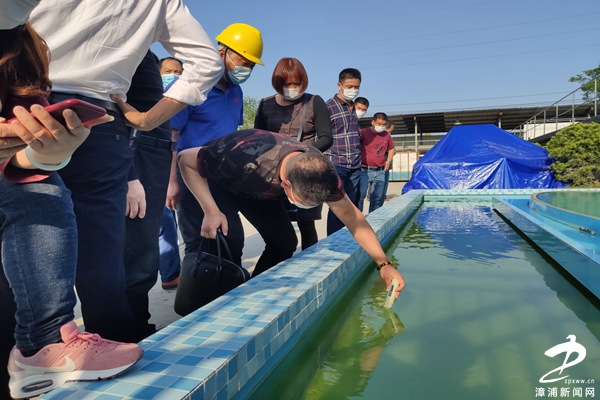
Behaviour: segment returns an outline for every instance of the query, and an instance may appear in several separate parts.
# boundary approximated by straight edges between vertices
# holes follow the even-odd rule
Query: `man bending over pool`
[[[266,243],[265,249],[256,265],[253,276],[260,274],[280,262],[291,257],[297,246],[297,237],[281,199],[285,196],[299,208],[310,208],[326,202],[333,213],[343,222],[360,246],[373,258],[388,290],[393,278],[398,279],[400,283],[396,289],[396,298],[405,285],[403,278],[388,259],[371,227],[362,214],[347,197],[334,167],[318,150],[309,144],[301,143],[287,136],[261,130],[241,130],[215,140],[202,147],[186,149],[179,154],[179,166],[185,182],[200,204],[204,214],[201,230],[201,236],[214,239],[219,228],[225,236],[236,264],[240,265],[244,240],[244,232],[238,212],[242,213],[261,235]]]

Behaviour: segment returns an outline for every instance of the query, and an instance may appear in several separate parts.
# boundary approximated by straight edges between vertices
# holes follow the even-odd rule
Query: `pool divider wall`
[[[544,201],[536,196],[532,196],[530,203],[530,208],[535,211],[542,213],[545,217],[554,219],[563,223],[568,224],[578,229],[586,230],[588,232],[596,233],[600,234],[600,219],[594,216],[582,214],[574,211],[558,207],[550,203]],[[545,192],[539,194],[544,194]]]
[[[501,198],[493,198],[493,207],[506,219],[558,263],[570,274],[600,300],[600,264],[593,258],[596,254],[587,254],[590,250],[583,249],[580,245],[550,226],[520,210]]]
[[[122,376],[106,381],[68,383],[45,395],[42,399],[89,399],[93,398],[114,399],[169,399],[226,400],[246,397],[283,357],[326,308],[365,266],[373,266],[372,260],[356,243],[346,228],[342,230],[226,294],[218,299],[169,325],[140,343],[145,352],[143,359]],[[383,245],[391,239],[398,227],[423,201],[423,191],[411,191],[369,214],[367,218]]]

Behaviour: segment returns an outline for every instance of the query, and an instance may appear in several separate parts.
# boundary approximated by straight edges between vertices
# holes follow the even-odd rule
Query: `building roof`
[[[575,106],[569,105],[558,105],[558,114],[555,106],[550,108],[544,107],[508,108],[472,110],[447,111],[428,113],[419,113],[387,115],[394,126],[393,134],[415,134],[415,118],[418,124],[418,133],[443,133],[447,132],[456,125],[493,124],[505,130],[510,131],[517,129],[535,115],[540,113],[536,121],[542,122],[544,109],[546,109],[546,121],[553,123],[557,114],[559,119],[563,120],[571,118],[574,113],[575,120],[584,120],[593,115],[593,107],[588,104],[576,104]],[[359,120],[359,126],[362,128],[370,126],[371,117]]]

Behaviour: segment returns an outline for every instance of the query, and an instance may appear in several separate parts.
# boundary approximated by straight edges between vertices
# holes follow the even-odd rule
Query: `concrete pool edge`
[[[541,213],[548,218],[552,218],[560,222],[571,225],[579,229],[593,234],[600,233],[600,218],[557,206],[538,197],[540,195],[549,194],[553,192],[544,191],[531,196],[530,208],[534,211]],[[594,193],[599,191],[591,190],[587,190],[586,193]]]
[[[528,215],[501,198],[493,198],[493,207],[505,218],[554,260],[561,265],[563,269],[571,275],[600,300],[600,264],[587,255],[585,249],[583,249],[575,242],[550,226],[536,219],[534,216]]]
[[[292,345],[336,296],[347,282],[351,281],[362,267],[371,263],[370,258],[356,243],[346,228],[322,240],[314,246],[241,286],[193,313],[176,321],[140,343],[145,351],[143,359],[125,374],[107,381],[68,383],[43,396],[44,399],[121,399],[126,398],[153,399],[229,399],[250,391],[249,384],[261,379],[269,372],[264,369],[285,355],[285,348]],[[414,191],[392,201],[369,215],[368,219],[380,241],[385,244],[390,240],[396,229],[423,201],[422,191]]]
[[[133,399],[223,399],[242,398],[252,390],[252,385],[261,380],[302,334],[340,292],[343,287],[356,276],[360,267],[370,264],[370,260],[354,241],[348,231],[344,229],[264,274],[252,280],[212,303],[173,323],[140,343],[146,352],[143,359],[123,376],[107,381],[70,383],[45,395],[43,399]],[[503,195],[513,196],[528,195],[547,189],[503,190],[446,190],[412,191],[394,200],[369,215],[368,219],[381,241],[385,244],[391,239],[398,226],[425,200],[491,199]]]

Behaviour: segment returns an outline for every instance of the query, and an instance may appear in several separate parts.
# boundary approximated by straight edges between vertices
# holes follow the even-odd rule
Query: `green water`
[[[383,310],[384,288],[376,273],[371,269],[358,279],[308,332],[253,395],[251,399],[487,399],[535,399],[537,388],[543,388],[545,398],[552,389],[572,397],[581,389],[583,398],[600,397],[600,313],[599,302],[565,276],[561,268],[537,252],[497,216],[487,203],[431,203],[427,202],[404,227],[388,251],[398,260],[408,286],[390,310]],[[540,383],[539,378],[563,364],[565,352],[552,358],[543,354],[552,347],[565,342],[568,335],[576,335],[576,341],[587,349],[587,356],[579,363],[550,378],[586,379],[586,383],[568,384],[563,380],[552,383]],[[568,360],[577,358],[575,352]]]
[[[560,192],[547,192],[538,194],[538,199],[545,202],[560,208],[566,209],[575,212],[600,218],[600,192],[590,192],[578,191],[576,192],[562,191]]]

